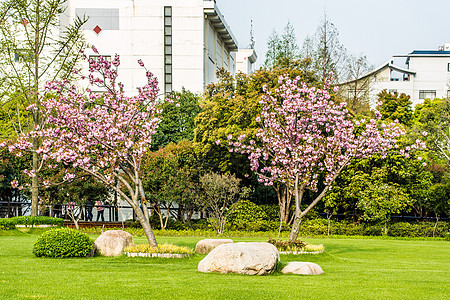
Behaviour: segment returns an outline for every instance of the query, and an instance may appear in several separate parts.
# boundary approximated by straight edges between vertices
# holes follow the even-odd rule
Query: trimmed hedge
[[[19,217],[5,218],[0,218],[0,229],[6,230],[7,229],[14,229],[16,225],[24,225],[28,226],[43,225],[48,225],[63,226],[64,220],[60,218],[55,218],[43,216],[17,216]]]
[[[16,225],[15,221],[9,218],[0,218],[0,230],[4,230],[15,229],[15,225]]]
[[[330,232],[331,235],[364,236],[381,236],[384,232],[384,225],[377,223],[354,223],[346,221],[331,221]],[[405,222],[393,222],[388,225],[388,236],[397,237],[433,237],[433,231],[435,224],[435,222],[420,221],[411,223]],[[305,220],[301,222],[299,235],[303,236],[314,235],[327,235],[328,231],[328,221],[325,219],[314,219],[310,220]],[[436,237],[445,237],[446,233],[450,231],[450,222],[438,222],[436,229]]]
[[[94,243],[87,234],[78,231],[70,228],[60,228],[56,229],[52,229],[42,234],[38,239],[34,245],[33,252],[37,257],[55,257],[59,258],[72,257],[85,257],[90,254]]]

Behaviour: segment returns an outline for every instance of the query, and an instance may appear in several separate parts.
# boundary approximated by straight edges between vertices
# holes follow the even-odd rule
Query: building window
[[[172,82],[173,84],[172,76],[172,6],[165,6],[164,9],[164,80],[165,78],[164,87],[164,93],[168,93],[172,92]]]
[[[436,90],[420,90],[419,93],[419,99],[432,99],[436,98]]]

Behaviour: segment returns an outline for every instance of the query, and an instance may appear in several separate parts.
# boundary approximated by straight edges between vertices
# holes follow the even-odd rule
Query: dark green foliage
[[[200,113],[201,109],[199,103],[199,96],[189,91],[187,91],[183,88],[181,92],[174,92],[169,96],[173,101],[173,103],[167,102],[163,102],[160,107],[162,110],[161,119],[162,119],[156,132],[152,139],[152,150],[157,150],[171,143],[177,143],[183,140],[192,141],[194,136],[194,121],[196,116]]]
[[[4,230],[15,229],[15,228],[16,222],[15,224],[14,220],[7,218],[1,218],[0,221],[0,230]]]
[[[54,257],[58,258],[73,257],[86,257],[91,251],[93,246],[93,242],[87,234],[68,228],[62,228],[58,229],[53,229],[46,232],[41,235],[34,245],[33,252],[37,257]]]
[[[259,206],[250,201],[246,200],[241,200],[230,207],[229,213],[227,217],[229,224],[235,225],[248,223],[251,222],[255,222],[265,220],[267,220],[267,215],[260,205]]]
[[[393,93],[389,93],[384,89],[378,96],[379,100],[383,102],[379,110],[382,115],[382,120],[387,119],[393,121],[397,119],[400,123],[409,126],[411,125],[412,121],[413,112],[412,107],[412,103],[409,96],[403,94]]]
[[[233,205],[230,209],[227,219],[228,224],[227,229],[235,230],[254,231],[274,231],[278,230],[280,223],[278,214],[280,213],[277,205],[257,205],[250,201],[246,200],[241,200]],[[289,227],[283,222],[282,230],[284,231],[289,230]]]
[[[347,221],[337,221],[331,220],[331,235],[364,236],[380,236],[384,234],[384,224],[380,223],[354,223]],[[392,222],[388,227],[387,236],[400,237],[433,237],[433,230],[436,222],[423,222],[414,222],[410,223],[406,222]],[[327,235],[328,229],[327,225],[328,221],[325,219],[319,218],[321,219],[306,220],[302,221],[299,234],[303,236],[314,236]],[[446,233],[450,230],[450,222],[438,222],[436,230],[436,236],[440,237],[444,237]]]

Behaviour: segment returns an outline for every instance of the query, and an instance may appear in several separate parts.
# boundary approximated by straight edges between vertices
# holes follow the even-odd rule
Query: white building
[[[250,74],[255,72],[255,64],[257,57],[257,55],[254,49],[250,48],[248,49],[239,49],[237,53],[236,54],[236,68],[237,72],[241,72],[246,74]]]
[[[179,91],[183,87],[193,92],[202,92],[207,84],[214,81],[216,71],[220,68],[224,68],[235,75],[236,69],[236,62],[235,53],[238,48],[236,40],[214,1],[209,0],[68,0],[66,12],[61,18],[61,25],[64,26],[72,22],[75,16],[85,16],[89,18],[83,28],[85,36],[89,44],[94,45],[102,55],[113,57],[116,52],[121,58],[121,64],[119,72],[120,80],[125,86],[126,92],[134,92],[138,86],[142,86],[145,82],[144,70],[138,65],[137,60],[141,59],[149,71],[155,74],[159,81],[161,92]]]
[[[352,80],[341,84],[341,91],[350,98],[356,93],[363,95],[367,92],[371,104],[376,103],[377,94],[385,89],[389,92],[405,93],[410,96],[413,106],[421,102],[425,99],[445,98],[450,96],[450,44],[446,44],[437,50],[415,50],[407,55],[394,57],[371,72],[362,76],[356,80]],[[404,66],[394,63],[403,57]]]

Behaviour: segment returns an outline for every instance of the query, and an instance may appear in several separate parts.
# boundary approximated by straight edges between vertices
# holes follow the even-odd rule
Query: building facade
[[[364,97],[373,107],[377,100],[377,95],[383,90],[393,93],[404,93],[410,96],[413,106],[421,102],[425,99],[445,98],[450,96],[450,44],[445,44],[437,50],[415,50],[404,56],[397,56],[392,58],[387,62],[371,72],[360,77],[340,84],[341,88],[341,92],[344,97],[352,98],[360,96]],[[403,65],[399,64],[398,61],[402,61]]]
[[[84,34],[89,44],[96,47],[102,55],[112,57],[117,53],[121,58],[121,64],[119,72],[119,79],[125,86],[127,92],[135,92],[136,88],[145,84],[144,70],[136,62],[141,59],[148,70],[155,74],[158,79],[161,92],[166,93],[184,88],[193,92],[202,92],[208,83],[215,81],[216,71],[220,68],[224,68],[234,75],[236,71],[236,53],[238,49],[237,42],[214,1],[210,0],[93,0],[68,0],[65,13],[61,17],[60,22],[61,26],[65,26],[73,21],[76,16],[88,18],[87,22],[83,26]],[[95,55],[92,51],[87,55]]]

